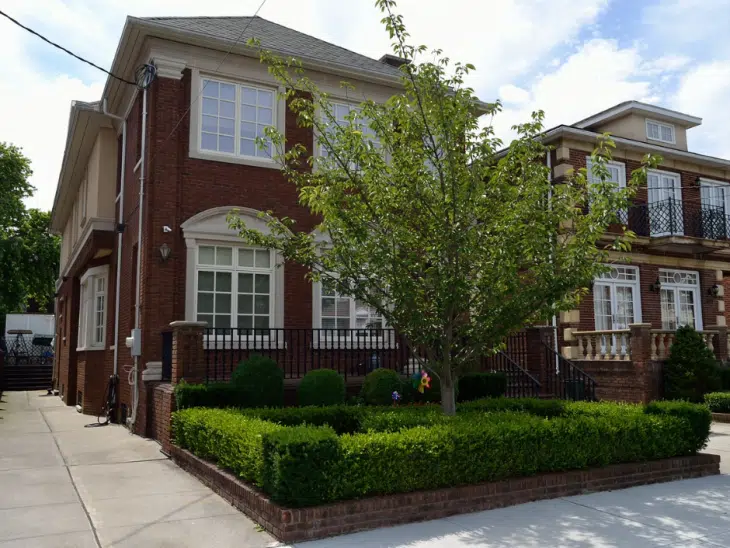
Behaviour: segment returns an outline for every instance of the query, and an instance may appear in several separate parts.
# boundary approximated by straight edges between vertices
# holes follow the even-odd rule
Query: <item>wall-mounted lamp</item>
[[[649,286],[649,290],[653,292],[658,292],[661,288],[661,283],[659,279],[657,277],[656,281]]]
[[[168,260],[171,254],[171,249],[168,245],[167,243],[163,243],[160,247],[159,249],[162,262],[164,262]]]
[[[709,295],[713,297],[718,297],[720,292],[720,287],[716,284],[712,285],[708,290]]]

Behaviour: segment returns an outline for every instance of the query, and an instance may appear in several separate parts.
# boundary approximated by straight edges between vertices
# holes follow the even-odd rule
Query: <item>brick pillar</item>
[[[725,361],[728,359],[728,329],[726,325],[714,325],[712,326],[707,326],[707,330],[712,331],[717,331],[718,335],[714,341],[714,353],[718,360]]]
[[[629,325],[631,339],[630,343],[632,364],[636,373],[636,389],[638,393],[638,400],[646,404],[653,399],[653,389],[652,374],[655,373],[652,369],[651,344],[651,324],[647,323]]]
[[[550,364],[554,365],[551,354],[546,346],[550,348],[554,348],[554,328],[551,326],[533,326],[525,329],[526,333],[527,358],[526,367],[529,373],[537,379],[541,385],[541,391],[540,396],[551,396],[550,391],[550,384],[548,374],[548,368]]]
[[[205,381],[206,375],[206,367],[203,343],[203,336],[204,330],[207,326],[207,322],[176,321],[169,324],[173,331],[171,381],[173,385],[177,383],[182,379],[189,383],[201,383]]]

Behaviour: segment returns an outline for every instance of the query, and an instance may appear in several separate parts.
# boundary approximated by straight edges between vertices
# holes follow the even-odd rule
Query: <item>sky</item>
[[[471,62],[477,68],[468,81],[482,101],[502,100],[504,110],[492,121],[499,137],[510,139],[513,125],[526,121],[535,109],[545,110],[545,126],[569,124],[627,99],[649,102],[703,118],[703,124],[687,133],[690,151],[730,158],[730,44],[725,36],[730,14],[730,0],[449,0],[399,0],[398,7],[414,43],[442,49],[453,61]],[[35,195],[27,201],[31,207],[51,209],[62,159],[71,100],[99,101],[107,75],[60,52],[0,16],[0,140],[20,146],[32,161]],[[109,68],[127,15],[144,16],[253,15],[262,0],[4,0],[0,9],[51,39],[102,66]],[[382,16],[371,0],[266,0],[260,16],[375,58],[391,51],[390,40],[380,21]]]

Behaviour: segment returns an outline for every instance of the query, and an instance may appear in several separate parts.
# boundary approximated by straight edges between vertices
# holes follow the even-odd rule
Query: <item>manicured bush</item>
[[[720,413],[730,413],[730,392],[714,392],[712,393],[705,394],[705,402],[711,412]]]
[[[470,402],[466,402],[458,406],[458,411],[467,411],[500,412],[507,411],[522,412],[542,417],[558,417],[566,414],[566,402],[562,400],[545,400],[533,398],[488,398]]]
[[[333,370],[327,369],[311,370],[305,375],[300,384],[297,393],[299,406],[322,406],[339,405],[344,404],[345,400],[346,391],[344,379],[340,374]]]
[[[379,405],[384,406],[392,403],[392,393],[395,391],[403,391],[403,382],[399,374],[391,369],[380,368],[373,371],[366,376],[363,384],[361,394],[366,405]]]
[[[296,507],[316,505],[333,500],[335,496],[334,487],[338,484],[332,474],[339,457],[339,441],[334,431],[328,427],[299,427],[288,428],[265,434],[262,441],[264,459],[262,488],[275,502]]]
[[[696,404],[680,401],[659,401],[648,404],[644,409],[646,414],[661,415],[666,415],[680,418],[688,422],[691,427],[693,434],[693,452],[699,451],[705,447],[709,438],[712,419],[710,410],[704,405]]]
[[[718,373],[720,377],[720,389],[723,391],[730,391],[730,366],[727,362],[718,367]]]
[[[239,391],[243,399],[249,407],[282,407],[284,400],[284,374],[273,359],[257,355],[253,355],[240,364],[233,373],[231,383]]]
[[[182,409],[198,407],[220,408],[233,407],[242,407],[246,405],[242,393],[237,390],[235,386],[229,383],[189,384],[182,381],[175,386],[174,391],[177,409]]]
[[[447,417],[443,412],[440,406],[432,405],[422,406],[402,406],[386,408],[368,408],[362,419],[360,431],[365,432],[394,432],[418,426],[430,426],[447,422],[454,417]]]
[[[175,412],[172,416],[172,431],[174,443],[202,458],[214,461],[220,466],[228,469],[243,479],[262,486],[263,456],[262,436],[285,428],[275,423],[248,417],[234,410],[195,408]]]
[[[502,373],[473,373],[462,376],[459,380],[458,388],[458,401],[462,402],[471,401],[487,398],[495,398],[504,396],[507,388],[507,377]]]
[[[305,407],[264,408],[240,410],[242,414],[250,417],[273,422],[285,426],[313,425],[318,426],[329,425],[337,434],[352,433],[361,431],[361,422],[367,408],[363,407],[347,406],[342,405],[338,406],[318,407],[313,406]]]
[[[705,393],[720,390],[721,382],[715,357],[704,341],[701,335],[690,326],[682,326],[677,330],[674,341],[670,349],[670,355],[664,366],[665,396],[668,399],[688,400],[694,402],[702,402]]]

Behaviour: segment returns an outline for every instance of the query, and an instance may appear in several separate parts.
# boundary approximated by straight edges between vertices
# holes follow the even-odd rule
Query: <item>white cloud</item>
[[[530,95],[529,91],[511,84],[507,84],[499,87],[499,97],[504,103],[518,105],[522,105],[526,103],[530,100]]]
[[[673,53],[683,50],[699,50],[706,54],[708,45],[712,44],[712,55],[727,55],[730,50],[730,46],[726,38],[728,19],[730,12],[730,0],[662,0],[644,8],[642,12],[642,28],[647,37],[657,42],[666,53]]]

